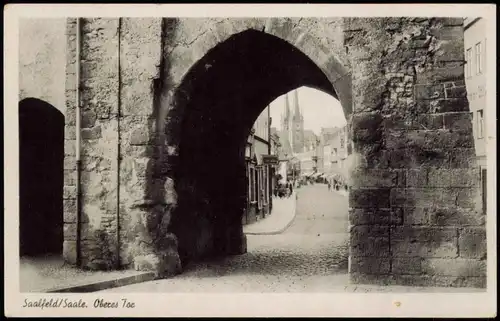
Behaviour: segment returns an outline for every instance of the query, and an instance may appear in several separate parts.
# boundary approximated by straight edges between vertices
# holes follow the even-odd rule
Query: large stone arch
[[[340,64],[331,64],[332,58],[322,68],[329,68],[328,73],[344,91],[339,94],[322,70],[305,54],[283,39],[291,36],[284,34],[280,38],[254,29],[249,29],[231,36],[210,50],[191,67],[173,96],[173,111],[181,122],[169,121],[166,126],[168,136],[176,141],[180,157],[173,165],[173,178],[178,198],[178,208],[172,212],[171,231],[178,236],[181,258],[194,258],[207,255],[241,253],[247,250],[242,232],[241,219],[246,198],[246,188],[243,147],[252,125],[262,110],[278,96],[303,85],[313,87],[350,101],[349,76]],[[319,56],[313,56],[314,60],[318,60]],[[210,79],[219,79],[215,83]]]
[[[19,103],[19,165],[20,189],[19,193],[20,217],[20,255],[33,256],[62,253],[63,239],[63,172],[64,150],[64,115],[56,108],[47,102],[34,98],[24,98]]]
[[[312,62],[334,88],[342,104],[349,122],[356,160],[352,173],[350,208],[351,239],[349,271],[353,282],[386,282],[462,286],[485,285],[485,218],[474,201],[478,193],[478,176],[474,167],[474,152],[470,117],[463,78],[463,20],[455,18],[346,18],[198,19],[128,18],[106,19],[83,19],[81,81],[82,127],[82,212],[81,241],[65,236],[68,250],[79,244],[84,266],[96,268],[134,265],[136,269],[154,270],[161,275],[180,272],[179,243],[172,220],[180,206],[178,166],[181,159],[182,130],[190,97],[185,82],[198,61],[234,35],[253,33],[273,37],[295,48]],[[74,139],[74,71],[74,20],[68,23],[67,104],[67,139]],[[71,203],[76,199],[75,188],[68,183],[65,196]],[[72,168],[67,174],[69,182],[76,171]],[[67,158],[68,167],[74,160],[70,154]],[[322,82],[312,86],[326,88]]]

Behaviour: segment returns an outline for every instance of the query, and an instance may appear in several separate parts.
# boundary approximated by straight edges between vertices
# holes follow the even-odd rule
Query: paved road
[[[241,292],[308,292],[343,291],[347,285],[347,248],[346,244],[348,237],[347,206],[347,198],[327,190],[324,184],[300,187],[297,204],[297,215],[293,223],[284,233],[277,235],[248,235],[248,253],[192,266],[182,274],[174,278],[141,283],[107,290],[105,292]]]

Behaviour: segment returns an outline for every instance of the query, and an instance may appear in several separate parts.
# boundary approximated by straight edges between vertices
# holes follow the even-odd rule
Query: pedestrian
[[[293,191],[293,187],[291,183],[290,183],[289,187],[289,191],[290,197],[292,195]]]
[[[328,185],[328,189],[330,192],[331,188],[331,184],[329,180],[327,184]]]

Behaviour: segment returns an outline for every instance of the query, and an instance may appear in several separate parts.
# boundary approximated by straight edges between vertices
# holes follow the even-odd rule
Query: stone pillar
[[[76,147],[76,48],[76,19],[71,18],[67,19],[66,28],[67,51],[66,56],[66,70],[65,97],[66,103],[65,120],[64,185],[63,201],[64,211],[64,230],[63,257],[66,262],[70,264],[77,264],[77,242],[76,238],[77,206],[77,190],[76,186],[77,180]]]
[[[477,196],[479,175],[474,166],[474,144],[463,76],[463,40],[462,19],[416,18],[346,18],[345,36],[353,68],[353,103],[352,132],[358,168],[353,174],[353,188],[350,194],[351,252],[349,270],[352,282],[409,284],[414,285],[485,286],[485,250],[484,219],[475,202]]]
[[[119,131],[118,127],[119,89],[119,18],[90,18],[81,20],[80,29],[81,40],[80,59],[81,141],[81,216],[86,218],[81,223],[80,235],[81,263],[83,267],[94,269],[113,269],[119,267],[118,254],[119,243],[117,218],[119,197],[118,192],[118,157]]]
[[[120,25],[120,77],[121,81],[120,96],[120,166],[119,170],[120,198],[119,218],[120,230],[120,257],[122,266],[130,266],[138,270],[154,271],[159,277],[179,273],[181,267],[178,251],[178,241],[176,236],[167,230],[170,224],[172,211],[176,208],[177,199],[172,172],[172,165],[175,160],[177,150],[168,144],[170,140],[163,126],[171,107],[168,95],[164,95],[164,90],[168,91],[168,83],[163,71],[164,66],[163,51],[163,18],[122,18]]]

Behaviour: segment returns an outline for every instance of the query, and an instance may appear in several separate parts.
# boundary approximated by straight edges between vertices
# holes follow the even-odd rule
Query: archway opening
[[[64,116],[58,109],[46,102],[33,98],[26,98],[19,102],[19,153],[20,165],[19,169],[20,185],[20,256],[40,256],[50,254],[61,254],[63,241],[63,178],[64,156]]]
[[[249,133],[258,116],[275,98],[301,86],[306,86],[320,90],[333,96],[338,97],[333,85],[320,68],[307,56],[289,43],[277,37],[255,30],[247,30],[231,37],[211,50],[193,66],[176,92],[175,101],[176,108],[182,111],[182,122],[180,128],[179,158],[175,171],[175,176],[178,204],[172,218],[170,229],[178,238],[179,253],[183,263],[209,256],[236,254],[246,252],[246,240],[242,228],[242,218],[248,201],[247,194],[248,178],[246,174],[245,149]]]

